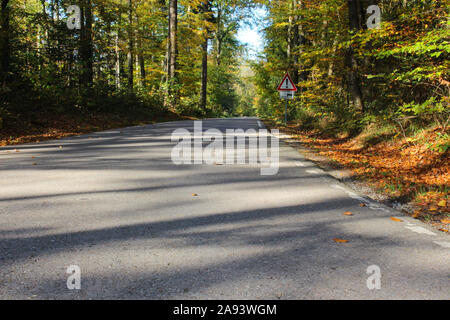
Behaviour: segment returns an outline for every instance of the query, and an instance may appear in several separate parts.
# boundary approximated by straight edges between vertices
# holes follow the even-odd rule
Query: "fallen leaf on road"
[[[334,241],[337,243],[348,243],[349,241],[350,240],[346,240],[338,238],[333,238],[333,242]]]
[[[198,196],[198,194],[194,193],[193,192],[192,196]]]
[[[37,163],[32,163],[33,166],[37,165]]]
[[[443,219],[442,218],[441,223],[446,224],[450,224],[450,220],[448,217],[447,219]]]
[[[437,230],[448,233],[449,231],[449,230],[442,228]]]
[[[391,220],[398,222],[403,222],[403,220],[393,217],[390,217]]]
[[[59,149],[63,149],[63,146],[59,146]]]
[[[442,207],[446,207],[447,203],[446,204],[446,200],[441,200],[438,204],[438,206]]]
[[[348,211],[344,212],[344,215],[348,216],[352,216],[353,215],[352,212]]]
[[[431,211],[436,211],[439,209],[437,207],[433,206],[428,209]]]
[[[417,219],[419,216],[421,212],[420,210],[416,210],[412,216],[413,218]]]
[[[358,206],[362,207],[366,207],[366,204],[364,203],[360,203],[360,205]]]

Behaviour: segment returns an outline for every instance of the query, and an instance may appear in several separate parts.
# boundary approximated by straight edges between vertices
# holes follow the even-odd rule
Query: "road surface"
[[[450,299],[450,237],[396,211],[363,198],[318,168],[289,146],[280,142],[280,167],[277,175],[265,176],[260,174],[261,164],[224,165],[192,164],[175,165],[171,160],[171,152],[176,143],[171,141],[171,133],[178,128],[193,129],[193,121],[182,121],[107,131],[49,142],[0,148],[0,299],[341,299]],[[234,129],[258,129],[263,125],[255,118],[203,120],[203,128]],[[66,269],[72,265],[79,266],[81,273],[81,290],[68,290]],[[368,289],[368,266],[378,266],[381,273],[381,289]],[[333,238],[347,239],[349,243],[336,243]],[[346,211],[353,212],[352,216],[342,215]],[[402,221],[394,221],[389,217],[399,217]]]

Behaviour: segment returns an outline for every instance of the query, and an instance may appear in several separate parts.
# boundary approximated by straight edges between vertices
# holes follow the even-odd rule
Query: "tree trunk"
[[[287,62],[287,68],[288,70],[292,68],[292,62],[291,64],[292,54],[292,49],[294,45],[293,42],[293,37],[292,32],[294,25],[292,13],[292,5],[290,8],[291,14],[289,14],[287,32],[287,48],[286,52]]]
[[[138,60],[139,61],[140,77],[142,85],[145,85],[146,77],[145,65],[145,61],[142,49],[139,49]],[[139,46],[141,46],[141,41],[139,41]]]
[[[9,25],[10,13],[8,5],[9,0],[2,0],[1,4],[0,23],[0,83],[1,87],[6,86],[6,83],[10,69],[10,51],[11,53],[10,44],[10,38]]]
[[[59,22],[60,20],[60,15],[59,11],[60,9],[60,5],[59,0],[56,0],[55,10],[56,8],[55,17],[56,21]]]
[[[119,30],[117,30],[117,32],[115,36],[115,80],[116,90],[119,90],[120,88],[120,60],[119,41]]]
[[[170,46],[169,53],[169,79],[175,79],[176,77],[177,57],[178,53],[177,46],[177,18],[178,20],[177,11],[177,0],[169,0],[169,23],[170,27],[169,36],[169,42]]]
[[[81,21],[82,19],[81,28],[80,47],[81,65],[82,63],[81,71],[81,75],[80,79],[82,87],[91,87],[93,82],[93,56],[92,33],[92,7],[91,0],[85,0],[82,2],[81,15]]]
[[[220,66],[221,64],[222,45],[223,40],[221,36],[217,37],[217,47],[216,62],[217,66]]]
[[[298,55],[297,60],[298,58],[297,65],[298,70],[297,72],[298,82],[302,82],[307,81],[308,74],[305,70],[305,65],[301,63],[300,56],[303,54],[305,45],[307,44],[306,38],[303,25],[301,21],[302,21],[302,17],[300,15],[298,18],[299,21],[298,26]],[[302,0],[298,0],[297,4],[297,8],[299,9],[303,9],[303,5],[304,5]]]
[[[201,94],[200,107],[204,110],[206,110],[207,100],[207,87],[208,65],[208,38],[209,32],[208,28],[206,28],[205,33],[205,39],[202,45],[202,67],[201,90]],[[204,14],[208,13],[210,9],[210,4],[207,0],[203,6],[202,10]]]
[[[202,69],[201,90],[201,98],[200,107],[204,110],[206,110],[207,98],[207,85],[208,63],[208,38],[207,36],[202,46]]]
[[[221,30],[222,14],[222,8],[219,3],[217,6],[217,14],[216,23],[217,27],[216,36],[216,65],[220,67],[221,62],[222,44],[222,36],[220,33],[222,29]]]
[[[170,106],[169,95],[169,77],[170,53],[171,49],[170,45],[171,23],[170,19],[169,18],[169,9],[166,5],[166,4],[165,0],[162,0],[161,3],[162,7],[168,18],[168,25],[166,43],[166,48],[165,57],[162,63],[163,74],[162,77],[161,82],[165,84],[164,91],[164,106],[166,107]]]
[[[134,43],[133,20],[133,9],[132,4],[133,6],[132,0],[128,0],[128,38],[129,36],[128,43],[128,47],[129,45],[127,57],[128,67],[128,88],[131,92],[133,91],[134,77]]]
[[[138,33],[137,38],[137,43],[138,49],[137,47],[138,57],[138,61],[140,73],[140,78],[142,86],[143,85],[145,85],[146,72],[145,71],[145,62],[143,50],[142,45],[142,39],[140,35],[140,29],[139,18],[136,12],[136,21]]]
[[[177,31],[178,19],[177,0],[169,0],[169,60],[168,70],[169,84],[171,86],[176,86],[177,74],[177,57],[178,53],[177,44]],[[171,89],[170,92],[173,96],[171,103],[171,107],[176,107],[177,103],[177,98],[178,94],[177,90]]]
[[[292,63],[293,63],[291,75],[295,85],[298,85],[299,79],[299,56],[301,48],[299,47],[300,43],[299,16],[294,12],[292,32],[292,46],[294,51],[293,56]],[[295,0],[292,0],[292,7],[294,11],[296,11],[299,9],[299,1]]]
[[[348,85],[354,107],[364,113],[364,104],[362,94],[360,77],[358,73],[358,64],[356,59],[354,53],[352,46],[347,49],[347,55],[346,59],[348,70],[349,68],[348,77]],[[363,18],[361,16],[361,0],[348,0],[349,25],[350,31],[352,34],[362,28],[361,22]]]
[[[338,38],[337,34],[336,37],[333,41],[332,48],[332,53],[330,63],[328,69],[328,75],[329,77],[333,76],[334,72],[334,61],[336,54],[338,42],[337,38]]]
[[[334,60],[336,56],[337,47],[338,45],[339,33],[336,33],[333,41],[332,48],[332,52],[331,59],[328,70],[328,77],[329,77],[333,76],[334,72]],[[337,17],[340,22],[340,13],[338,8],[337,13]]]
[[[107,73],[108,75],[107,79],[108,87],[112,82],[115,76],[115,51],[113,54],[112,50],[108,50],[107,53],[106,57]],[[106,32],[107,44],[110,49],[113,45],[114,39],[113,41],[112,23],[111,19],[107,18],[105,22],[107,26]]]

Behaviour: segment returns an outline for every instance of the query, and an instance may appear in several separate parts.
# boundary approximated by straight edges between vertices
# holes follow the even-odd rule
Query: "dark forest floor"
[[[99,131],[107,130],[117,128],[161,122],[182,120],[189,119],[189,117],[181,116],[173,112],[168,112],[163,115],[151,115],[131,116],[121,115],[109,113],[93,113],[85,114],[81,113],[73,114],[62,114],[58,115],[44,114],[32,116],[28,116],[25,118],[16,118],[4,121],[3,126],[0,130],[0,146],[12,145],[44,141]]]

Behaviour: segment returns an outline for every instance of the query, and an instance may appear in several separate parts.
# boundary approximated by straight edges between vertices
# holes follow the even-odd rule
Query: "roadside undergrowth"
[[[159,115],[152,115],[144,114],[128,116],[110,113],[94,113],[67,114],[55,115],[43,114],[32,117],[11,119],[12,121],[5,123],[2,129],[0,129],[0,146],[15,145],[20,144],[37,142],[56,139],[83,134],[112,129],[138,125],[142,125],[159,122],[172,121],[187,119],[188,117],[181,116],[173,112],[169,112]]]

